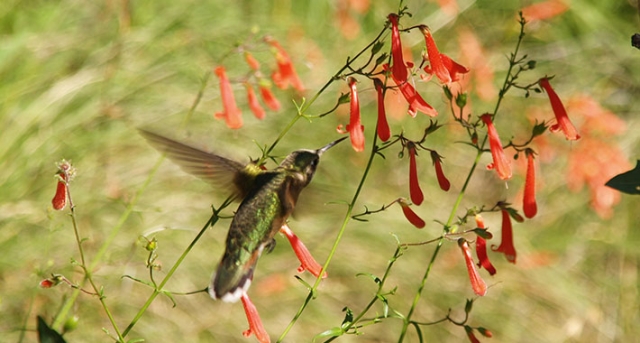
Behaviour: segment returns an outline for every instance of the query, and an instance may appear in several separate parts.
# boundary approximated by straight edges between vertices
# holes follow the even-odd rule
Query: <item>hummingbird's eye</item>
[[[319,158],[315,157],[317,158],[314,158],[311,162],[310,166],[315,169],[317,167],[319,160]]]

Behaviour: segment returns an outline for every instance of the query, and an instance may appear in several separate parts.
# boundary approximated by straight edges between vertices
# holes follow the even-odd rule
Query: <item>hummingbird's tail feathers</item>
[[[243,179],[239,179],[237,175],[243,175],[246,168],[246,166],[240,163],[199,149],[152,132],[141,129],[139,129],[140,134],[157,149],[165,154],[185,171],[204,180],[219,189],[230,189],[240,200],[247,194],[246,186],[243,182],[248,181]]]
[[[257,261],[265,247],[265,244],[261,244],[250,256],[243,264],[238,263],[239,261],[237,254],[232,254],[227,249],[220,264],[213,276],[208,291],[210,295],[213,299],[219,299],[225,302],[235,302],[239,300],[244,293],[245,295],[250,286]]]

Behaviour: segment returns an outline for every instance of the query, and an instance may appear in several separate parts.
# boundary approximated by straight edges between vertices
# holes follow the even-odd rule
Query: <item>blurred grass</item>
[[[335,3],[288,1],[184,1],[100,2],[7,0],[0,3],[0,120],[3,130],[0,139],[0,304],[2,341],[35,341],[35,315],[42,314],[49,322],[71,290],[63,286],[48,290],[38,288],[39,280],[58,272],[77,282],[82,277],[68,261],[78,256],[68,215],[51,211],[50,202],[55,186],[54,163],[62,158],[72,159],[79,173],[72,186],[80,228],[90,260],[160,157],[135,132],[136,127],[151,127],[201,144],[237,160],[260,155],[253,142],[269,145],[294,114],[290,93],[276,93],[286,109],[259,122],[245,113],[245,128],[231,132],[211,115],[220,109],[216,80],[212,78],[185,132],[176,131],[197,94],[203,76],[235,45],[256,28],[279,39],[291,55],[307,87],[313,92],[378,32],[387,13],[395,10],[396,2],[372,3],[368,13],[356,16],[363,31],[353,40],[346,40],[336,28]],[[586,189],[574,194],[565,189],[567,155],[578,142],[564,144],[565,148],[552,163],[540,167],[539,217],[514,227],[520,262],[514,267],[494,254],[497,271],[488,295],[476,302],[470,325],[491,328],[496,342],[585,341],[601,342],[632,341],[639,335],[639,197],[624,196],[612,219],[602,220],[590,208]],[[639,51],[630,47],[629,37],[640,29],[636,9],[624,2],[573,1],[570,10],[560,17],[528,27],[523,51],[538,61],[538,69],[526,75],[534,80],[544,74],[559,76],[553,82],[560,96],[586,92],[629,123],[626,135],[616,138],[630,162],[639,157]],[[120,326],[124,328],[149,295],[150,289],[120,278],[124,274],[145,278],[145,251],[137,244],[138,236],[156,230],[161,264],[168,269],[210,215],[210,204],[219,204],[224,197],[166,161],[141,197],[95,275]],[[437,236],[435,225],[417,231],[404,221],[399,209],[393,208],[364,223],[351,222],[319,294],[284,341],[310,341],[314,335],[341,323],[345,305],[358,312],[374,294],[375,284],[359,272],[381,275],[396,246],[392,233],[405,242],[422,241]],[[299,212],[290,224],[320,262],[326,258],[343,217],[343,206],[323,203],[350,199],[367,158],[344,144],[327,153],[311,186],[302,194]],[[215,302],[202,294],[179,298],[175,309],[166,298],[158,298],[130,335],[151,341],[245,342],[241,334],[247,325],[240,305]],[[514,13],[529,2],[477,1],[448,23],[435,4],[407,0],[415,24],[426,18],[443,21],[436,38],[442,51],[457,52],[456,27],[466,26],[479,36],[500,81],[518,32]],[[274,253],[262,257],[250,292],[272,337],[281,334],[308,292],[292,277],[298,264],[285,240],[280,239]],[[434,269],[414,318],[425,322],[441,318],[449,308],[461,317],[465,298],[472,295],[457,246],[447,246]],[[430,140],[446,158],[445,169],[454,186],[449,194],[437,189],[426,153],[419,161],[421,180],[427,199],[417,212],[429,221],[444,220],[470,164],[470,152],[461,146],[448,144],[456,130],[441,130]],[[204,287],[221,256],[228,220],[208,231],[168,285],[169,290],[188,291]],[[407,192],[408,163],[389,152],[385,161],[378,160],[355,211],[380,206]],[[393,308],[406,314],[433,247],[427,246],[409,249],[394,267],[387,285],[399,288],[390,299]],[[334,138],[335,125],[347,122],[346,113],[310,123],[300,121],[275,151],[283,155],[296,148],[317,148]],[[77,329],[65,336],[71,342],[108,340],[100,328],[111,329],[97,301],[83,294],[72,311],[81,318]],[[467,207],[516,196],[523,179],[517,176],[506,190],[482,169],[476,176],[463,206]],[[401,321],[391,319],[363,329],[364,335],[344,337],[340,341],[388,342],[397,340]],[[525,101],[521,93],[509,93],[501,113],[523,113],[528,105],[550,109],[543,95]],[[464,341],[464,331],[449,324],[424,328],[425,338],[436,341]],[[416,136],[429,119],[420,117],[390,121],[395,134],[402,128]],[[334,85],[312,110],[318,113],[331,106],[341,88]],[[371,87],[364,85],[363,112],[375,113]],[[243,70],[242,61],[234,57],[224,61],[229,70]],[[446,113],[432,86],[424,96]],[[474,99],[475,111],[491,110],[493,104]],[[499,216],[485,216],[489,226],[498,233]],[[364,127],[374,128],[373,116],[364,116]],[[257,57],[271,61],[267,50],[256,53]]]

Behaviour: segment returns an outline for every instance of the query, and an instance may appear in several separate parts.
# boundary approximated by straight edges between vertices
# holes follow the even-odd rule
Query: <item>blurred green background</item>
[[[56,272],[78,282],[83,275],[69,261],[79,258],[68,211],[54,212],[50,206],[55,188],[55,163],[63,158],[72,160],[79,173],[71,186],[80,229],[89,261],[108,238],[160,157],[135,131],[141,126],[197,144],[242,162],[260,155],[257,145],[271,144],[296,112],[290,99],[301,100],[293,91],[275,91],[284,108],[260,122],[249,114],[241,85],[234,85],[246,126],[233,132],[212,115],[222,109],[216,78],[211,77],[198,107],[180,130],[207,72],[223,61],[232,80],[247,72],[241,54],[227,54],[254,32],[272,35],[288,50],[310,96],[380,31],[387,14],[397,10],[397,1],[91,1],[4,0],[0,4],[0,235],[0,342],[36,342],[35,315],[42,315],[49,323],[72,290],[64,285],[42,290],[38,282]],[[640,337],[639,281],[640,197],[625,195],[606,219],[594,213],[588,188],[568,190],[566,183],[572,179],[569,159],[583,141],[567,142],[559,135],[548,136],[547,147],[556,154],[539,165],[539,216],[514,227],[519,264],[511,265],[499,254],[490,255],[499,273],[494,278],[480,271],[491,287],[487,296],[477,300],[469,324],[489,328],[494,334],[493,342],[630,342]],[[570,8],[560,16],[528,25],[522,52],[538,62],[537,69],[524,76],[523,84],[546,75],[556,75],[553,83],[562,99],[585,93],[626,122],[626,131],[619,135],[604,133],[593,136],[619,149],[621,159],[633,166],[640,155],[640,101],[640,50],[630,47],[630,36],[640,30],[637,5],[627,1],[566,1]],[[420,91],[441,113],[438,120],[446,126],[426,142],[445,157],[445,171],[454,185],[448,194],[438,189],[427,152],[418,161],[426,202],[415,210],[429,223],[422,231],[410,226],[396,207],[370,218],[368,223],[350,222],[317,296],[284,341],[309,342],[316,334],[341,324],[345,305],[358,312],[375,293],[375,285],[368,277],[355,277],[360,272],[381,276],[396,247],[395,233],[402,242],[424,241],[439,236],[441,227],[433,220],[445,221],[475,154],[454,140],[465,139],[451,121],[438,87],[431,84]],[[161,278],[211,215],[210,204],[218,205],[225,197],[166,160],[141,194],[94,275],[119,326],[124,329],[150,294],[150,288],[120,278],[125,274],[146,280],[145,253],[138,240],[141,235],[158,238]],[[403,18],[403,25],[429,24],[441,50],[456,58],[461,55],[457,37],[463,27],[479,37],[488,64],[495,68],[494,88],[500,87],[518,32],[516,12],[531,1],[459,1],[456,13],[444,11],[436,1],[406,1],[413,18]],[[343,218],[345,206],[325,203],[350,200],[366,163],[366,153],[355,154],[345,142],[326,154],[311,186],[304,191],[291,227],[321,263],[328,255]],[[177,296],[177,308],[162,295],[152,305],[127,338],[143,338],[149,342],[253,342],[240,334],[248,327],[241,305],[213,301],[206,295]],[[299,265],[285,239],[279,238],[275,251],[261,258],[250,293],[273,339],[281,334],[307,295],[305,287],[293,278]],[[447,243],[435,266],[413,318],[425,322],[441,319],[449,310],[460,319],[465,300],[473,296],[458,247]],[[181,292],[204,288],[221,255],[229,220],[224,220],[203,236],[166,288]],[[385,160],[377,159],[355,211],[378,208],[400,196],[408,197],[408,160],[396,158],[397,149],[390,149]],[[396,264],[386,285],[398,291],[389,300],[393,309],[406,314],[434,247],[429,245],[409,249]],[[310,122],[301,119],[274,151],[282,156],[297,148],[317,148],[336,138],[335,127],[349,121],[345,105],[338,114]],[[507,188],[490,172],[479,168],[460,211],[505,199],[519,208],[524,169],[517,169]],[[71,312],[80,318],[78,327],[64,336],[69,342],[110,341],[100,328],[113,331],[97,299],[81,294]],[[500,113],[515,119],[498,123],[500,132],[527,126],[524,114],[532,111],[553,118],[544,93],[525,100],[523,92],[509,92]],[[362,329],[363,335],[341,337],[338,342],[396,342],[402,321],[389,319]],[[466,341],[464,330],[449,323],[422,328],[428,341]],[[376,110],[372,86],[361,83],[363,119],[370,149]],[[417,118],[390,118],[393,134],[403,129],[416,140],[430,119],[420,113]],[[309,113],[320,113],[330,108],[345,85],[338,81],[314,104]],[[403,35],[404,44],[418,57],[423,41],[419,34]],[[275,64],[264,45],[254,52],[265,72]],[[475,115],[492,110],[495,102],[480,100],[471,90]],[[487,213],[485,220],[499,242],[500,215]],[[582,114],[569,113],[578,125],[587,122]],[[605,165],[594,165],[590,171],[597,175]],[[418,341],[412,330],[406,341]],[[352,5],[366,3],[365,12]],[[308,273],[299,276],[313,283]],[[370,314],[383,311],[376,305]]]

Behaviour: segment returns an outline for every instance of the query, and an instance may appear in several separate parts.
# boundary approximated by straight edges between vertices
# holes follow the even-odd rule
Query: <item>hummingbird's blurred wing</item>
[[[185,171],[204,180],[219,189],[230,189],[240,200],[244,198],[252,186],[253,180],[256,176],[252,173],[252,169],[257,167],[251,164],[247,165],[213,154],[157,134],[152,132],[140,129],[139,131],[142,136],[157,149],[162,152]]]

